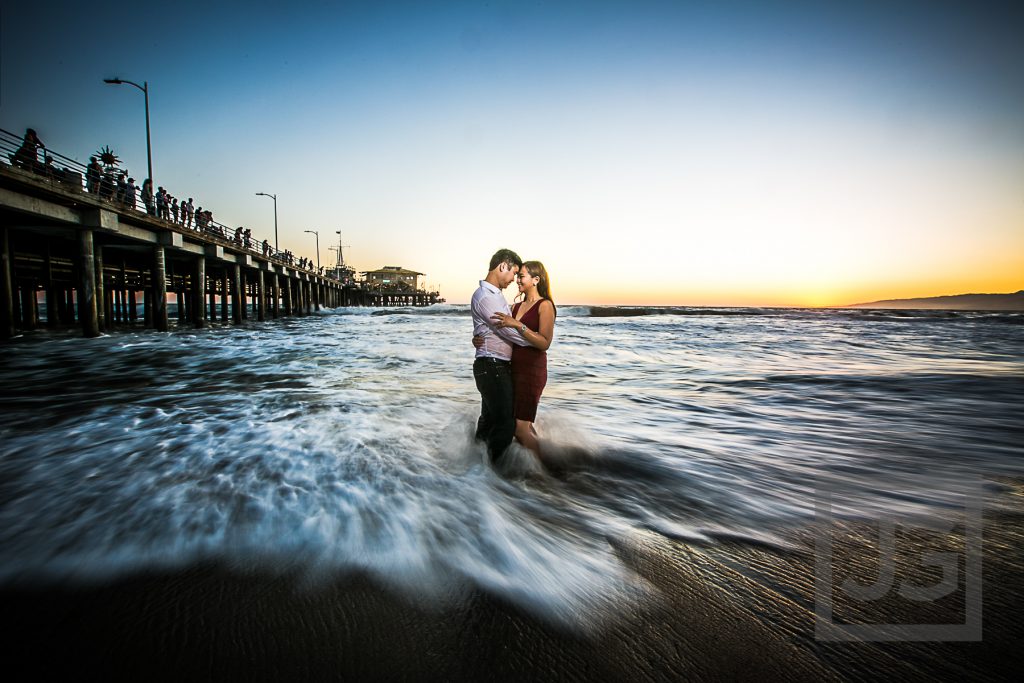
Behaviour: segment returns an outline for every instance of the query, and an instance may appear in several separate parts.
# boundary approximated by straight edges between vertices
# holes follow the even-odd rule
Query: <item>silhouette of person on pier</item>
[[[114,199],[116,187],[116,182],[113,174],[109,169],[105,169],[100,178],[99,191],[100,198],[109,201]]]
[[[98,194],[103,172],[100,164],[95,156],[91,156],[89,165],[86,170],[86,186],[87,192],[94,194]]]
[[[27,128],[22,143],[11,158],[13,165],[32,171],[37,172],[39,167],[38,154],[38,149],[45,149],[44,145],[37,135],[34,129]]]
[[[206,232],[219,236],[227,240],[227,235],[226,235],[223,227],[219,226],[214,223],[212,211],[208,210],[202,211],[204,227]]]
[[[117,203],[126,204],[127,184],[127,173],[122,171],[118,175],[116,183],[115,200]]]
[[[52,182],[55,181],[59,182],[63,180],[63,172],[56,168],[53,164],[54,160],[53,157],[47,154],[48,155],[44,155],[44,164],[41,170],[42,175]]]
[[[156,216],[156,209],[155,205],[151,179],[147,178],[143,182],[141,193],[141,198],[148,215],[152,216]]]
[[[162,219],[169,220],[168,197],[165,189],[159,185],[156,197],[157,216]]]
[[[137,187],[134,178],[129,177],[127,183],[125,193],[125,203],[128,209],[136,209],[136,197]]]

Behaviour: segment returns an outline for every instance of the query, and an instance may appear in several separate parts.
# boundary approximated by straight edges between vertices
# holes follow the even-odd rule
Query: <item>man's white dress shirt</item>
[[[496,311],[511,315],[510,309],[504,297],[499,289],[485,280],[481,280],[471,299],[471,310],[473,322],[474,336],[482,336],[485,344],[476,350],[476,358],[487,357],[510,361],[512,351],[511,344],[526,346],[530,345],[517,330],[505,327],[496,327],[491,317]]]

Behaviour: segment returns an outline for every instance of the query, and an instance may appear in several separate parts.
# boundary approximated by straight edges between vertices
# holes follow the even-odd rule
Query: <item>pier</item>
[[[43,326],[53,328],[77,325],[87,337],[120,328],[143,326],[166,332],[172,324],[201,328],[215,321],[237,324],[249,320],[308,315],[323,307],[428,305],[439,300],[437,292],[374,290],[297,264],[292,254],[238,235],[228,227],[212,221],[181,222],[154,214],[137,190],[129,197],[119,193],[111,168],[97,181],[88,181],[89,170],[74,160],[46,149],[49,163],[17,152],[21,137],[0,129],[0,339]]]

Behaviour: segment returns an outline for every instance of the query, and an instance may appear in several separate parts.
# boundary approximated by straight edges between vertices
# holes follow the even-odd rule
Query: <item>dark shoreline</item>
[[[1024,550],[1021,515],[1005,513],[985,521],[984,634],[981,642],[827,642],[814,639],[814,556],[807,529],[794,535],[794,548],[783,551],[734,543],[695,546],[640,532],[628,546],[615,548],[624,561],[655,588],[649,597],[602,616],[598,630],[586,635],[544,621],[507,602],[472,589],[446,604],[411,601],[363,576],[350,575],[314,585],[298,576],[207,564],[174,571],[144,572],[106,584],[80,587],[8,585],[0,589],[9,636],[2,649],[16,680],[51,680],[88,675],[110,680],[716,680],[1015,680],[1024,664],[1024,627],[1021,623]],[[927,622],[909,620],[921,606],[886,598],[870,605],[858,617],[873,623],[962,623],[962,590],[947,599],[927,605]],[[873,567],[878,554],[869,527],[847,524],[834,533],[837,582],[849,567]],[[900,540],[911,554],[938,548],[957,549],[956,535],[920,533]],[[934,584],[926,571],[900,561],[897,576]]]

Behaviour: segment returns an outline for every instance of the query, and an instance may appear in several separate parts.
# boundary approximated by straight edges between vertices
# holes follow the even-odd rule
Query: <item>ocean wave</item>
[[[596,318],[615,317],[659,316],[747,316],[782,315],[789,309],[684,307],[672,306],[611,306],[589,305],[561,305],[557,307],[558,317],[592,317]],[[362,309],[336,309],[340,314],[382,316],[469,316],[471,312],[468,305],[448,304],[439,304],[426,307],[405,307]]]
[[[627,317],[657,315],[684,316],[748,316],[781,315],[788,309],[742,308],[712,307],[635,306],[588,306],[588,313],[589,317]]]
[[[686,317],[774,317],[816,319],[826,318],[868,322],[873,321],[921,323],[932,322],[958,322],[963,321],[1008,324],[1024,324],[1024,313],[906,309],[865,309],[730,307],[650,306],[561,305],[557,309],[559,318],[621,318],[663,316]],[[449,304],[439,304],[427,307],[408,307],[361,309],[337,309],[338,313],[348,315],[394,316],[470,316],[469,305]]]
[[[567,304],[557,308],[559,318],[621,318],[663,316],[686,317],[776,317],[806,319],[837,319],[855,321],[912,322],[957,322],[962,321],[1024,325],[1024,313],[911,309],[880,309],[737,307],[589,305]],[[466,317],[472,314],[467,304],[436,304],[427,307],[349,308],[332,309],[328,314],[374,316],[451,316]]]
[[[468,305],[438,304],[422,307],[399,307],[377,308],[370,310],[368,314],[374,316],[413,315],[420,316],[469,316],[471,312]]]
[[[838,318],[869,321],[941,322],[962,321],[1019,324],[1024,323],[1024,313],[951,310],[925,309],[821,309],[829,315]]]
[[[1020,315],[896,313],[883,325],[859,310],[564,306],[538,421],[546,455],[561,449],[563,475],[548,477],[530,470],[532,456],[513,447],[509,462],[519,470],[501,477],[472,436],[481,401],[473,380],[466,305],[446,304],[424,308],[353,308],[273,322],[162,333],[140,331],[90,339],[48,331],[8,345],[0,371],[0,580],[107,579],[127,571],[209,560],[241,565],[262,562],[329,576],[352,570],[407,588],[415,596],[472,585],[568,625],[610,609],[607,598],[627,597],[637,584],[612,548],[636,533],[654,533],[686,542],[774,543],[793,527],[813,520],[818,481],[837,491],[836,516],[887,518],[895,513],[946,513],[974,478],[1019,475],[1023,461],[1018,413],[1024,391],[1024,327],[968,325],[967,320],[1020,319]],[[593,309],[618,312],[621,318],[593,316]],[[902,325],[922,318],[949,324]]]

